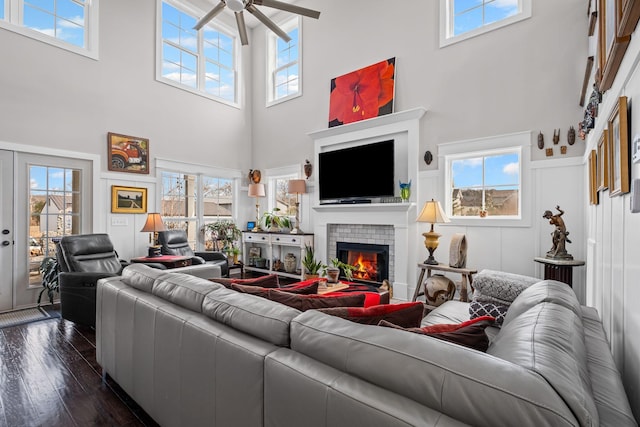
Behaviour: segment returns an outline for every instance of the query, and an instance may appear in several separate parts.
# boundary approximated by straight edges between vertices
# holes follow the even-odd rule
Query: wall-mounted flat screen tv
[[[319,198],[321,203],[364,202],[369,202],[373,198],[394,196],[395,181],[394,168],[394,140],[379,142],[319,153],[318,177],[319,183]]]

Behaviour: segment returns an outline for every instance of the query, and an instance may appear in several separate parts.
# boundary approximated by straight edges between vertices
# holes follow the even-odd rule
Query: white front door
[[[6,311],[12,309],[14,305],[13,284],[14,237],[14,221],[13,217],[14,207],[14,197],[13,190],[14,186],[13,159],[13,152],[10,151],[0,150],[0,311]]]

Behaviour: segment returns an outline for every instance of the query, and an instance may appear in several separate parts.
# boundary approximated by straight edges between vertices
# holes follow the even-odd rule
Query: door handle
[[[5,241],[2,242],[2,246],[9,246],[10,244],[10,242],[5,240]]]
[[[7,229],[3,229],[2,232],[2,234],[6,235],[10,233],[11,232]]]

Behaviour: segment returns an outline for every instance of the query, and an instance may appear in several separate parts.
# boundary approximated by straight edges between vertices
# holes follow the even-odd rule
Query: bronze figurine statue
[[[548,219],[550,224],[555,226],[555,230],[551,233],[553,245],[550,250],[547,252],[546,257],[552,259],[564,259],[566,260],[573,259],[573,256],[567,253],[566,248],[566,243],[573,243],[568,238],[569,233],[566,229],[564,221],[561,217],[565,213],[559,206],[555,206],[559,213],[554,215],[551,211],[546,210],[542,217]]]

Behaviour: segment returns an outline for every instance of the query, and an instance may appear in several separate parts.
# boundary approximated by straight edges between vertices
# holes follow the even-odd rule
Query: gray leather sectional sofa
[[[580,306],[571,288],[559,282],[541,281],[521,293],[511,305],[501,329],[490,331],[491,342],[486,353],[407,331],[359,324],[313,310],[303,312],[253,295],[239,293],[204,279],[135,265],[126,268],[122,276],[103,279],[98,283],[97,306],[97,360],[103,368],[147,413],[163,426],[333,426],[513,426],[637,426],[597,315],[594,309]],[[467,302],[448,301],[424,318],[423,324],[460,322],[469,318]]]

